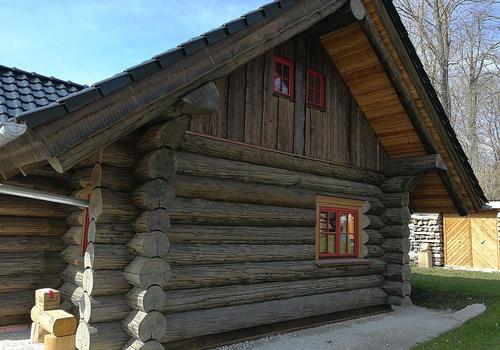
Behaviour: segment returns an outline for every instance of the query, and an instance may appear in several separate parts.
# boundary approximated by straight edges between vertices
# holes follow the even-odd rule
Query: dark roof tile
[[[229,34],[230,35],[235,33],[245,28],[246,26],[245,20],[244,18],[240,18],[232,21],[228,22],[224,25],[226,28]]]
[[[57,101],[58,102],[64,104],[68,112],[71,112],[100,98],[101,96],[99,90],[95,87],[88,87],[80,91],[62,98]]]
[[[131,67],[126,70],[132,77],[133,81],[138,81],[147,77],[157,72],[161,69],[161,67],[157,59],[151,59],[146,61],[145,61],[135,66]]]
[[[94,84],[94,86],[98,87],[102,95],[106,96],[129,85],[133,82],[129,74],[124,72],[113,76],[113,77],[106,79]]]
[[[202,50],[207,47],[207,42],[205,37],[204,36],[201,36],[190,39],[189,41],[185,42],[180,45],[179,46],[183,48],[187,56],[191,55],[197,52]]]
[[[252,25],[258,22],[264,18],[264,16],[262,10],[259,9],[248,13],[243,16],[245,19],[247,23],[247,25]]]
[[[158,60],[162,68],[164,68],[176,63],[185,57],[184,51],[182,47],[176,47],[156,56],[152,57]]]
[[[55,118],[59,118],[67,114],[66,110],[62,104],[52,103],[44,107],[40,107],[35,110],[25,112],[21,113],[16,117],[18,121],[23,122],[30,128],[35,127],[46,122],[48,120]]]
[[[221,27],[214,29],[204,34],[205,37],[209,46],[225,38],[228,34],[225,27]]]
[[[280,8],[279,3],[277,2],[271,2],[273,3],[269,3],[262,6],[262,8],[266,16],[269,16],[277,12]]]

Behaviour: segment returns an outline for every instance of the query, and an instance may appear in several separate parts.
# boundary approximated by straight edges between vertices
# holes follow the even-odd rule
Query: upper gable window
[[[308,69],[307,80],[307,104],[311,107],[317,107],[315,108],[325,109],[325,76],[321,73],[311,69]]]
[[[293,98],[294,94],[294,64],[291,60],[278,56],[274,56],[273,59],[274,72],[273,87],[273,92],[280,95],[288,97]]]

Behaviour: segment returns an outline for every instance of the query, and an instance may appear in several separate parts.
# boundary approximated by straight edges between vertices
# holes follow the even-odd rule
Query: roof
[[[0,121],[15,117],[24,112],[31,111],[48,105],[63,97],[67,96],[84,88],[84,86],[70,81],[65,81],[52,77],[44,76],[40,74],[27,72],[16,68],[12,68],[0,65]]]
[[[52,100],[50,105],[42,108],[30,109],[16,115],[18,120],[26,123],[28,127],[34,127],[54,118],[61,117],[129,85],[143,79],[192,55],[222,40],[239,32],[249,26],[254,26],[268,17],[276,14],[291,5],[297,2],[296,0],[278,0],[262,6],[258,9],[247,13],[238,18],[199,36],[180,44],[176,47],[157,55],[150,59],[129,68],[120,73],[96,83],[67,97]]]

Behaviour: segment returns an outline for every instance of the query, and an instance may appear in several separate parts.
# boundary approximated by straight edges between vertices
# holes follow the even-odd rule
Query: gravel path
[[[259,339],[258,340],[221,347],[215,350],[302,350],[306,349],[325,350],[360,350],[385,349],[402,350],[407,349],[416,344],[430,339],[459,326],[465,321],[482,313],[487,308],[482,304],[472,304],[456,312],[448,312],[432,310],[415,306],[410,306],[397,308],[391,313],[372,316],[352,320]],[[0,333],[0,350],[43,350],[43,344],[29,344],[29,329],[20,332],[10,333]]]
[[[487,308],[482,304],[474,304],[454,313],[450,312],[433,310],[415,306],[395,307],[392,313],[370,316],[353,320],[307,329],[295,332],[262,338],[257,340],[221,347],[215,350],[301,350],[305,349],[326,350],[363,350],[382,349],[403,350],[408,349],[417,344],[433,338],[441,334],[459,326],[465,321],[482,313]]]

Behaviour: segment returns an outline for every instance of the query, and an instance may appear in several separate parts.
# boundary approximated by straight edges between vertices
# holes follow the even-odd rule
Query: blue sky
[[[38,73],[89,85],[112,75],[177,45],[183,41],[198,35],[271,1],[265,0],[85,0],[0,0],[1,13],[0,32],[2,44],[0,51],[0,64]]]

